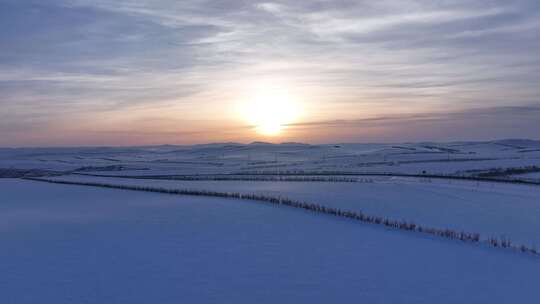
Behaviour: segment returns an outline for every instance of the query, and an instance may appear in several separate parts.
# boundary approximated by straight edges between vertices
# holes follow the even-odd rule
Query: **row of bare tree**
[[[237,192],[226,192],[203,190],[181,189],[170,189],[166,188],[128,185],[120,185],[92,182],[85,182],[58,180],[39,178],[25,178],[29,180],[60,184],[90,186],[106,188],[162,193],[178,195],[203,196],[249,200],[302,209],[317,213],[340,217],[358,221],[365,223],[380,225],[397,230],[412,231],[436,236],[448,239],[474,243],[484,243],[493,247],[511,249],[536,255],[540,255],[536,248],[523,245],[516,246],[509,240],[505,238],[492,238],[482,241],[479,233],[474,233],[422,226],[413,222],[402,220],[395,220],[380,216],[367,215],[360,211],[343,210],[335,207],[329,207],[314,203],[305,202],[283,197],[276,197],[259,194],[244,194]]]

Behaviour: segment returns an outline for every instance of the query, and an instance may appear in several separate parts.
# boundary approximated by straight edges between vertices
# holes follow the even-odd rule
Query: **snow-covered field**
[[[479,170],[540,165],[540,141],[518,140],[504,140],[489,142],[423,143],[391,144],[357,144],[311,145],[292,143],[275,145],[262,143],[242,144],[231,143],[188,146],[170,146],[111,148],[46,148],[0,149],[0,168],[43,169],[62,171],[78,170],[84,172],[95,172],[113,175],[151,175],[206,174],[248,172],[268,172],[272,173],[303,170],[311,172],[335,171],[344,172],[388,172],[417,174],[421,173],[470,175]]]
[[[359,301],[369,303],[512,303],[529,302],[537,297],[538,274],[540,270],[538,258],[513,252],[427,237],[419,234],[387,230],[377,227],[296,210],[245,201],[197,197],[187,197],[76,186],[57,185],[3,178],[0,182],[2,203],[0,207],[0,238],[2,245],[0,252],[0,303],[11,303],[330,303]]]
[[[264,194],[272,196],[279,196],[316,203],[347,210],[358,210],[369,214],[412,221],[426,226],[452,229],[462,231],[478,232],[484,237],[506,237],[517,243],[540,246],[540,186],[507,184],[484,182],[445,180],[418,178],[373,177],[369,183],[309,182],[226,181],[183,181],[136,179],[71,175],[50,178],[56,180],[102,183],[117,185],[138,185],[176,189],[210,190],[224,192],[232,192]]]
[[[356,301],[370,303],[518,303],[537,298],[540,258],[531,254],[489,247],[483,243],[467,243],[439,238],[416,232],[406,232],[314,212],[236,199],[182,196],[82,186],[53,184],[20,179],[0,178],[0,303],[331,303]],[[189,146],[0,149],[0,177],[39,176],[49,180],[257,194],[291,199],[398,220],[412,221],[424,227],[479,233],[482,238],[503,237],[532,248],[540,248],[540,185],[533,182],[539,181],[540,141],[505,140],[488,142],[312,145],[289,143],[275,145],[263,143],[243,144],[230,143]],[[374,173],[380,176],[353,176]]]

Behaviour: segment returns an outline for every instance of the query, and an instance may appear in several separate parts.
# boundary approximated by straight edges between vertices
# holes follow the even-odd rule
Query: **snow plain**
[[[56,180],[98,183],[117,185],[133,185],[159,187],[171,189],[210,190],[222,192],[236,192],[248,194],[263,194],[276,197],[280,196],[347,210],[362,211],[367,214],[411,221],[428,227],[449,228],[454,230],[480,233],[484,238],[493,237],[507,237],[515,243],[540,247],[540,186],[483,182],[397,177],[372,177],[370,183],[328,182],[279,182],[257,181],[184,181],[137,179],[110,177],[100,177],[77,175],[68,175],[50,178]]]
[[[538,258],[513,252],[433,238],[419,234],[395,231],[289,208],[282,208],[247,201],[183,196],[61,185],[2,178],[0,182],[1,195],[0,216],[0,238],[2,245],[0,252],[0,302],[5,303],[334,303],[355,301],[369,303],[511,303],[530,302],[537,298],[540,264]]]
[[[534,302],[537,297],[540,262],[537,256],[475,244],[447,240],[418,233],[390,230],[383,227],[294,209],[241,200],[183,196],[57,184],[4,178],[0,182],[0,303],[333,303],[354,301],[372,303],[504,303]],[[534,185],[426,178],[426,173],[460,177],[507,169],[526,168],[528,173],[502,176],[506,180],[537,180],[540,163],[540,141],[520,140],[503,140],[486,142],[310,145],[291,143],[275,145],[263,143],[241,144],[230,143],[189,146],[0,149],[0,177],[40,176],[57,180],[262,194],[284,197],[401,220],[413,221],[424,226],[481,233],[483,238],[504,236],[517,244],[540,247],[540,185]],[[332,175],[382,173],[392,176],[361,176],[374,182],[329,182],[210,180],[214,178],[255,178],[299,178],[308,173]],[[163,180],[189,175],[208,180]],[[425,175],[421,177],[397,176],[404,173]],[[100,174],[114,177],[87,176],[79,174]],[[134,179],[143,175],[152,179]]]

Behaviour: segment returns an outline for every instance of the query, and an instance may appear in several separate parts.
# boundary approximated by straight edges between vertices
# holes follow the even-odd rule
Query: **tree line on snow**
[[[214,176],[208,175],[198,175],[184,176],[166,175],[158,176],[160,175],[136,176],[107,175],[93,174],[81,174],[77,173],[76,175],[80,175],[102,177],[129,178],[130,179],[146,179],[169,180],[196,181],[258,181],[281,182],[329,182],[352,183],[374,183],[373,179],[367,178],[348,177],[330,176],[274,176],[276,175],[268,176],[252,176],[240,175],[236,176],[232,175],[218,175]]]
[[[128,185],[120,185],[92,182],[81,182],[27,177],[24,179],[59,184],[90,186],[106,188],[151,192],[179,195],[202,196],[224,198],[230,198],[248,200],[262,202],[277,205],[281,205],[305,210],[317,213],[340,217],[365,223],[379,225],[394,229],[422,233],[453,240],[474,243],[483,243],[493,247],[511,249],[540,256],[540,252],[533,246],[519,245],[514,245],[510,240],[503,237],[499,238],[491,237],[486,240],[482,240],[479,233],[472,233],[468,232],[422,226],[413,222],[404,220],[396,220],[380,216],[369,215],[359,211],[344,210],[337,208],[324,206],[319,204],[306,202],[283,197],[280,196],[276,197],[260,194],[245,194],[237,192],[224,192],[204,190],[180,189],[170,189],[166,188]]]

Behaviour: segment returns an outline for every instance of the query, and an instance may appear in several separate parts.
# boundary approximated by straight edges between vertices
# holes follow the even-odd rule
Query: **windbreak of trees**
[[[404,220],[396,220],[380,216],[369,215],[359,211],[344,210],[337,208],[324,206],[319,204],[295,200],[279,196],[275,197],[267,195],[257,194],[244,194],[237,192],[224,192],[204,190],[180,189],[170,189],[158,187],[137,186],[129,185],[116,185],[103,183],[89,182],[81,182],[28,177],[27,180],[37,181],[60,184],[89,186],[138,191],[152,192],[179,195],[202,196],[239,199],[255,201],[307,210],[311,212],[340,217],[365,223],[379,225],[394,229],[422,233],[453,240],[457,240],[472,243],[483,243],[496,248],[505,248],[535,255],[540,255],[540,253],[534,246],[530,247],[525,245],[513,245],[509,239],[503,238],[489,238],[483,241],[479,233],[474,233],[422,226],[413,222]]]
[[[478,174],[471,175],[449,174],[435,174],[424,171],[416,174],[408,173],[376,172],[371,173],[336,171],[304,171],[304,170],[266,171],[238,172],[229,174],[221,174],[209,175],[205,174],[195,175],[112,175],[85,173],[72,173],[76,175],[84,175],[102,177],[141,179],[179,180],[194,181],[226,181],[230,180],[243,181],[276,181],[293,182],[297,181],[304,182],[351,182],[370,183],[374,180],[368,177],[384,176],[391,177],[414,177],[453,180],[506,183],[533,185],[540,185],[540,181],[532,179],[522,179],[506,177],[502,175],[535,172],[540,172],[540,167],[531,166],[519,169],[514,168],[504,169],[490,169],[495,173],[488,173],[482,176]],[[358,178],[363,175],[366,178]]]
[[[412,173],[375,172],[364,172],[342,171],[314,171],[292,170],[273,172],[269,171],[241,172],[235,173],[235,175],[249,175],[253,176],[260,175],[291,176],[303,175],[306,176],[311,176],[315,175],[320,176],[331,176],[335,175],[348,176],[379,176],[402,177],[417,177],[439,179],[474,181],[494,182],[503,183],[534,185],[540,185],[540,182],[532,180],[525,179],[507,178],[501,175],[506,175],[510,173],[498,174],[489,174],[485,176],[480,176],[479,174],[469,175],[458,174],[438,174],[430,173],[426,171],[422,171],[416,174]],[[531,166],[527,171],[521,171],[520,174],[523,173],[540,172],[540,167]],[[507,172],[517,172],[512,169],[503,169]],[[530,171],[537,167],[539,171]],[[498,172],[497,169],[491,169],[493,170]]]
[[[511,168],[493,168],[488,170],[484,172],[479,173],[475,176],[482,177],[504,177],[512,175],[516,175],[529,173],[540,172],[540,167],[536,166],[532,165],[534,166],[517,167]]]
[[[29,177],[46,176],[50,176],[59,175],[59,173],[52,171],[36,169],[20,169],[4,168],[0,168],[0,178],[16,178]]]
[[[260,175],[249,176],[245,175],[185,175],[146,175],[133,176],[109,175],[78,173],[74,175],[80,175],[102,177],[127,178],[132,179],[143,179],[166,180],[198,181],[258,181],[281,182],[330,182],[353,183],[374,183],[373,179],[369,178],[348,177],[332,176],[288,176],[270,175],[266,176]]]
[[[100,172],[105,171],[103,172],[114,171],[121,171],[127,168],[121,165],[110,165],[108,166],[86,166],[75,169],[73,172]]]
[[[371,179],[348,177],[333,177],[329,176],[325,177],[307,176],[182,176],[180,177],[173,177],[172,179],[176,180],[193,181],[259,181],[282,182],[334,182],[357,183],[369,183],[374,181]]]

